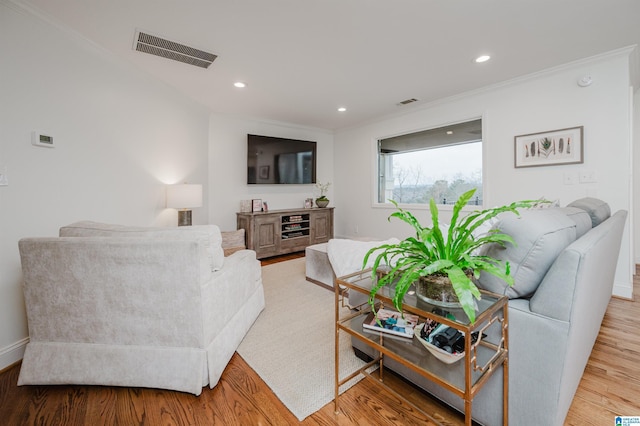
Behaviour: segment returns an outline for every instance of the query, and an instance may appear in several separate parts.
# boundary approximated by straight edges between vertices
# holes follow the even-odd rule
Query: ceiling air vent
[[[134,42],[133,49],[142,52],[166,58],[203,68],[208,68],[217,57],[217,55],[175,42],[164,39],[160,37],[136,30],[134,38]]]
[[[411,99],[404,100],[396,104],[398,106],[403,106],[411,103],[416,102],[419,100],[415,98],[411,98]]]

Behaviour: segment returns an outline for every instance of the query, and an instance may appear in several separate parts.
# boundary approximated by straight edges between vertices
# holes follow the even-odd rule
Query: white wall
[[[333,134],[325,130],[303,127],[282,123],[218,114],[212,114],[210,118],[210,142],[209,149],[210,163],[209,195],[211,200],[209,217],[210,223],[217,224],[223,230],[236,230],[236,212],[240,211],[240,201],[246,199],[261,199],[268,202],[269,210],[296,208],[303,208],[305,198],[315,198],[320,194],[315,185],[247,185],[247,134],[253,134],[313,141],[317,141],[317,182],[333,182],[333,163],[334,159]],[[333,196],[333,184],[327,195],[331,201]]]
[[[0,169],[5,165],[10,185],[0,187],[0,370],[20,358],[28,335],[22,291],[18,239],[30,236],[56,236],[60,226],[79,220],[91,220],[122,224],[167,226],[177,224],[177,211],[164,209],[164,184],[184,181],[207,184],[208,111],[183,97],[167,86],[153,81],[128,65],[120,63],[98,48],[4,0],[0,1]],[[35,147],[30,144],[31,130],[40,130],[53,137],[56,147],[52,149]],[[208,207],[194,210],[194,223],[207,223]]]
[[[540,73],[479,91],[452,98],[356,128],[337,132],[335,139],[336,153],[334,162],[336,219],[336,236],[361,238],[386,238],[392,236],[408,236],[411,231],[407,225],[397,220],[387,221],[391,209],[374,206],[375,141],[380,137],[424,129],[483,116],[485,206],[502,205],[515,200],[543,197],[552,200],[559,199],[562,206],[580,197],[590,196],[605,199],[614,211],[621,209],[631,210],[631,114],[629,64],[630,48]],[[584,126],[584,164],[514,169],[514,136],[576,126]],[[632,288],[632,249],[630,228],[627,224],[621,251],[615,286],[615,294],[630,297]],[[563,185],[564,172],[596,171],[597,184]],[[589,88],[577,87],[576,79],[590,73],[594,82]],[[417,211],[419,217],[429,223],[427,211]]]

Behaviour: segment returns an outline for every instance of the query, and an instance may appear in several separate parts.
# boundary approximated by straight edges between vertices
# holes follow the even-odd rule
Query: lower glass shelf
[[[352,335],[354,339],[358,339],[363,342],[354,346],[371,357],[379,356],[375,348],[371,347],[371,343],[380,344],[388,351],[397,356],[402,364],[411,364],[416,368],[420,369],[455,388],[464,394],[465,384],[465,357],[453,364],[448,364],[439,360],[432,354],[418,341],[418,337],[409,338],[396,336],[385,333],[363,329],[362,324],[367,315],[363,314],[342,323],[345,331]],[[494,349],[479,344],[474,352],[473,349],[471,355],[477,357],[477,365],[484,366],[497,354]],[[479,382],[486,372],[479,370],[474,370],[472,365],[471,370],[472,386]],[[499,321],[491,327],[499,329]]]

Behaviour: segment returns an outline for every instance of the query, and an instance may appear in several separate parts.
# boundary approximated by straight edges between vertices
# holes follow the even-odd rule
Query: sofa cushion
[[[563,207],[557,209],[564,214],[573,221],[576,225],[576,239],[578,239],[592,228],[592,222],[591,218],[588,213],[584,210],[580,209],[576,207]]]
[[[216,271],[222,268],[224,261],[224,253],[221,245],[222,239],[219,228],[215,225],[201,225],[177,227],[173,228],[149,227],[139,227],[108,224],[89,221],[81,221],[60,228],[59,237],[120,237],[178,239],[199,238],[203,241],[207,249],[211,270]]]
[[[511,266],[511,274],[514,278],[514,287],[510,286],[504,281],[488,273],[482,271],[479,278],[479,287],[492,292],[506,295],[510,298],[528,297],[534,293],[550,267],[561,251],[576,239],[576,223],[559,209],[536,209],[522,211],[520,215],[504,214],[500,216],[500,220],[494,227],[513,238],[517,245],[507,244],[503,247],[498,244],[489,244],[483,247],[481,254],[495,258],[503,262],[508,261]]]
[[[611,213],[609,205],[605,202],[599,199],[589,197],[585,197],[574,201],[567,206],[570,207],[575,207],[583,210],[587,212],[591,218],[592,222],[592,227],[595,227],[610,217]]]
[[[245,229],[241,229],[233,231],[221,231],[222,243],[222,247],[224,252],[224,256],[226,257],[240,250],[246,249],[245,236]]]

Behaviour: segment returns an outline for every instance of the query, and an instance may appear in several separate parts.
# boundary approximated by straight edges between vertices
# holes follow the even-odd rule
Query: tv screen
[[[316,142],[265,136],[254,135],[248,134],[247,165],[247,184],[309,184],[316,183]]]

